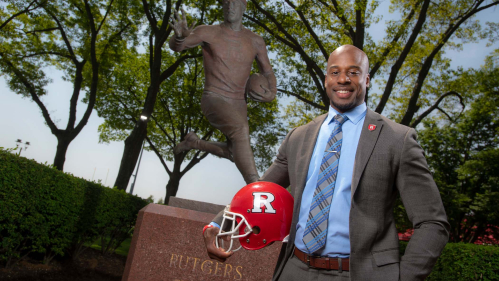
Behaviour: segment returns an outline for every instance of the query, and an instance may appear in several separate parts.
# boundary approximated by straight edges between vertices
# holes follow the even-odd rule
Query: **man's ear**
[[[369,88],[370,84],[370,76],[368,73],[366,76],[366,88]]]

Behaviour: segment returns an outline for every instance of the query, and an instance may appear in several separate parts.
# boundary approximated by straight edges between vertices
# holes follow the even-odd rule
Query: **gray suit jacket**
[[[368,109],[356,153],[351,190],[351,207],[349,215],[350,242],[351,246],[350,263],[350,280],[422,280],[428,275],[448,240],[449,226],[440,196],[428,167],[421,148],[416,141],[416,133],[413,129],[396,123]],[[290,186],[295,200],[289,243],[283,245],[276,267],[273,280],[277,280],[286,262],[292,255],[302,195],[305,186],[308,168],[320,127],[326,117],[325,113],[306,125],[294,129],[287,135],[280,148],[277,158],[260,180],[273,182],[285,187]],[[399,258],[398,236],[393,215],[393,208],[397,192],[401,195],[402,200],[415,230],[403,257]],[[214,221],[220,224],[222,216],[218,215]],[[371,123],[377,127],[372,131],[367,128]]]

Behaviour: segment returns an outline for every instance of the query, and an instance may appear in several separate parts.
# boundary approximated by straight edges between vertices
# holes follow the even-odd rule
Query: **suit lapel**
[[[352,174],[351,196],[352,200],[356,190],[363,172],[370,157],[375,146],[383,126],[383,121],[378,114],[374,112],[368,108],[365,119],[362,129],[356,153],[353,175]],[[376,127],[372,130],[368,129],[370,125],[374,125]]]
[[[322,124],[327,116],[327,113],[316,118],[310,123],[308,124],[306,129],[298,141],[292,143],[296,144],[289,150],[297,153],[296,158],[296,163],[303,163],[303,165],[296,165],[294,170],[296,177],[296,188],[295,192],[292,228],[295,227],[298,221],[303,191],[305,187],[308,170],[319,131]],[[296,232],[294,228],[290,233],[289,241],[294,241],[287,244],[285,260],[290,257],[293,246]]]

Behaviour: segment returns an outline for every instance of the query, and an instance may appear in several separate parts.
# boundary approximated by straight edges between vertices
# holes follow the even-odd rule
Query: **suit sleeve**
[[[295,129],[289,132],[285,139],[282,143],[279,149],[278,154],[276,158],[273,163],[265,173],[259,180],[264,181],[272,182],[280,185],[281,186],[286,187],[290,185],[288,170],[287,150],[287,146],[289,139],[291,135]],[[217,214],[213,221],[219,225],[223,224],[222,223],[223,217],[223,210]]]
[[[288,187],[290,184],[288,165],[288,148],[289,140],[291,136],[296,128],[290,131],[282,143],[278,151],[278,154],[272,165],[271,165],[260,179],[260,181],[266,181],[275,183],[283,187]]]
[[[422,149],[416,141],[417,137],[415,130],[410,128],[405,137],[402,153],[400,159],[400,165],[396,180],[396,184],[409,218],[413,224],[414,229],[414,233],[410,240],[400,264],[400,280],[422,280],[431,273],[432,269],[448,240],[450,226],[448,222],[438,189],[428,168],[424,154]]]

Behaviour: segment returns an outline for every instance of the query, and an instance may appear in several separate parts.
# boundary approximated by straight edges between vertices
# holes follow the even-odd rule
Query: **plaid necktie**
[[[342,125],[349,118],[338,113],[334,118],[335,126],[327,144],[320,167],[317,184],[312,201],[306,226],[304,232],[303,242],[311,254],[323,248],[325,244],[327,233],[329,213],[336,181],[337,174],[342,142]]]

